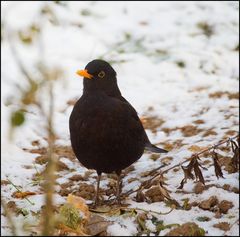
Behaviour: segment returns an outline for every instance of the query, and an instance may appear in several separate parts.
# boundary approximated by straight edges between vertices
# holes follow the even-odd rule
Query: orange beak
[[[78,70],[76,73],[80,76],[84,77],[85,78],[92,79],[93,77],[93,75],[89,74],[87,70]]]

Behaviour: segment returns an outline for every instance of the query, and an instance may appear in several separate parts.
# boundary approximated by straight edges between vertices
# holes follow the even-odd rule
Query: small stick
[[[146,181],[142,184],[135,190],[130,190],[124,194],[123,195],[123,196],[127,196],[133,193],[137,192],[146,186],[145,185],[145,184],[150,182],[159,176],[175,168],[180,166],[185,163],[191,160],[193,156],[198,157],[200,155],[204,153],[213,149],[215,149],[221,145],[235,139],[240,135],[238,134],[233,137],[226,139],[199,152],[192,155],[192,157],[189,158],[161,172],[156,174],[148,180]],[[153,170],[156,171],[162,168],[164,166],[162,165]]]
[[[12,184],[15,189],[16,187],[16,190],[22,193],[22,192],[12,181],[7,178],[8,181]],[[27,197],[24,197],[24,199],[26,199],[31,205],[35,205],[35,203],[30,201]]]

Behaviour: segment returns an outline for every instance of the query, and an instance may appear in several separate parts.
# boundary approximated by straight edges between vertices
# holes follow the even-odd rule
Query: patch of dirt
[[[159,127],[163,126],[161,125],[166,121],[156,116],[143,116],[141,119],[143,125],[145,129],[149,129],[150,130],[154,133],[156,133]]]
[[[7,185],[11,183],[7,180],[1,180],[1,186]]]
[[[40,144],[41,143],[37,140],[33,140],[35,141],[32,141],[31,145],[32,143],[32,146],[39,146]]]
[[[230,136],[231,136],[237,135],[238,132],[234,130],[229,130],[225,132],[225,135]]]
[[[87,233],[91,236],[107,236],[107,228],[111,223],[111,222],[105,219],[101,216],[96,214],[92,214],[92,212],[90,218],[86,227],[87,231]]]
[[[48,159],[47,155],[46,154],[42,154],[44,155],[41,155],[37,157],[36,156],[35,162],[38,164],[42,165],[46,163],[47,163]]]
[[[160,157],[160,155],[158,154],[152,153],[154,154],[151,154],[149,158],[154,161],[158,160]]]
[[[196,224],[192,222],[188,222],[172,230],[165,235],[166,236],[205,236],[205,230],[201,228]]]
[[[213,135],[213,136],[218,134],[216,133],[218,132],[216,132],[212,129],[208,129],[210,130],[205,131],[202,136],[205,137]]]
[[[188,147],[188,150],[195,153],[198,152],[202,151],[202,150],[206,149],[206,147],[202,147],[195,145],[190,145],[192,146]]]
[[[233,192],[237,194],[239,194],[239,189],[235,187],[232,187],[228,184],[224,184],[222,187],[223,189],[229,191],[229,192]]]
[[[187,125],[179,128],[185,137],[189,137],[194,136],[200,133],[201,131],[202,133],[202,129],[197,128],[196,126],[191,125]]]
[[[213,209],[218,203],[219,202],[216,196],[213,196],[208,199],[203,201],[199,204],[199,208],[203,209],[204,210],[208,210],[212,211]]]
[[[11,211],[16,213],[18,209],[18,208],[15,202],[13,201],[8,201],[10,202],[6,202],[8,203],[6,204],[8,209],[12,210]]]
[[[57,163],[57,169],[58,171],[69,170],[70,168],[63,162],[59,160]]]
[[[216,91],[218,92],[210,93],[209,96],[211,98],[220,98],[226,95],[230,100],[233,99],[239,99],[239,92],[234,93],[226,91]]]
[[[73,161],[77,161],[76,160],[75,154],[74,154],[72,149],[71,146],[57,146],[54,148],[54,152],[55,151],[58,156],[59,154],[60,159],[62,157],[66,157]]]
[[[57,154],[59,157],[60,158],[65,157],[75,162],[76,158],[72,150],[71,146],[55,146],[53,150],[53,152]],[[42,164],[46,163],[48,158],[47,155],[47,149],[44,147],[40,148],[28,149],[23,149],[31,153],[41,154],[36,159],[36,163],[41,164]]]
[[[169,156],[167,156],[161,159],[162,164],[169,165],[173,159],[173,157]]]
[[[177,167],[173,169],[173,172],[177,172],[181,169]]]
[[[221,230],[226,231],[230,230],[230,224],[226,222],[219,222],[218,224],[214,224],[213,227],[221,229]]]
[[[161,128],[161,131],[165,132],[168,136],[172,131],[175,131],[179,128],[170,128],[165,127]]]
[[[200,119],[193,121],[194,124],[204,124],[206,122],[204,120]]]
[[[178,139],[176,140],[170,142],[172,143],[162,143],[162,142],[155,144],[161,146],[165,149],[169,151],[173,150],[174,149],[180,148],[185,145],[187,144],[183,143],[183,140],[182,139]],[[178,129],[176,128],[173,129],[173,130],[170,131],[174,131]]]
[[[163,143],[163,149],[168,150],[166,151],[171,151],[174,147],[174,145],[169,143],[165,143],[164,145]]]
[[[73,194],[77,196],[79,196],[85,199],[89,200],[93,200],[95,196],[95,186],[91,184],[83,183],[82,182],[79,186],[78,190],[74,191]]]
[[[88,179],[91,175],[96,173],[96,171],[92,170],[86,170],[83,177],[85,179],[83,180],[88,180]]]
[[[226,214],[227,214],[228,210],[232,208],[234,206],[232,202],[226,200],[222,200],[224,201],[221,201],[218,205],[219,208],[221,213]]]
[[[64,196],[69,196],[67,195],[73,192],[69,189],[62,189],[59,191],[59,195]]]
[[[231,157],[223,156],[219,154],[218,155],[219,159],[219,163],[221,167],[224,166],[224,170],[225,170],[229,173],[235,173],[236,171],[232,161],[232,158]]]
[[[198,194],[202,193],[205,189],[205,185],[200,182],[199,182],[195,185],[194,189],[194,193]]]
[[[145,192],[145,196],[152,202],[159,202],[164,201],[164,197],[161,193],[159,187],[160,186],[156,186],[152,187],[148,190]]]
[[[82,175],[73,175],[73,176],[69,178],[69,180],[74,181],[84,181],[84,179]]]
[[[74,185],[73,181],[69,181],[69,182],[61,184],[60,186],[62,189],[66,189],[73,186]]]

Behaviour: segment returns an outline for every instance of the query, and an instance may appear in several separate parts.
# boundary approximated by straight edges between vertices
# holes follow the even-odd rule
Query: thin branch
[[[11,184],[17,191],[22,193],[22,189],[21,191],[12,181],[7,178],[7,179]],[[35,205],[35,203],[30,201],[27,197],[24,197],[24,199],[26,199],[31,205]]]
[[[228,143],[232,140],[237,139],[235,138],[239,137],[239,134],[233,137],[226,139],[222,141],[197,153],[194,154],[189,158],[175,165],[170,167],[163,171],[156,174],[152,177],[146,181],[145,181],[135,190],[130,190],[122,195],[124,196],[128,196],[133,193],[137,192],[142,189],[143,189],[153,180],[161,175],[162,175],[177,167],[181,166],[186,163],[190,161],[193,157],[198,157],[198,156],[203,154],[209,151],[213,150],[222,145],[226,143]],[[160,166],[153,170],[156,171],[160,170],[163,166],[163,165]]]

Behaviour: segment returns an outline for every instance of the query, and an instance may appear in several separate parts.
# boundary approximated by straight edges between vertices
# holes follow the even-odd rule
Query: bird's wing
[[[151,144],[151,142],[150,142],[148,137],[145,131],[141,121],[139,117],[138,116],[137,112],[134,108],[125,98],[121,96],[119,99],[127,105],[131,111],[132,116],[136,119],[135,120],[139,122],[139,124],[140,122],[144,133],[144,136],[146,144],[147,146],[147,144]]]
[[[131,110],[132,114],[132,116],[140,123],[141,123],[142,128],[143,130],[145,142],[145,146],[146,150],[157,153],[167,153],[168,151],[158,147],[152,144],[149,139],[144,128],[140,119],[138,116],[137,112],[136,111],[132,105],[123,97],[122,96],[119,98],[122,102],[126,103],[127,107],[128,105]]]

